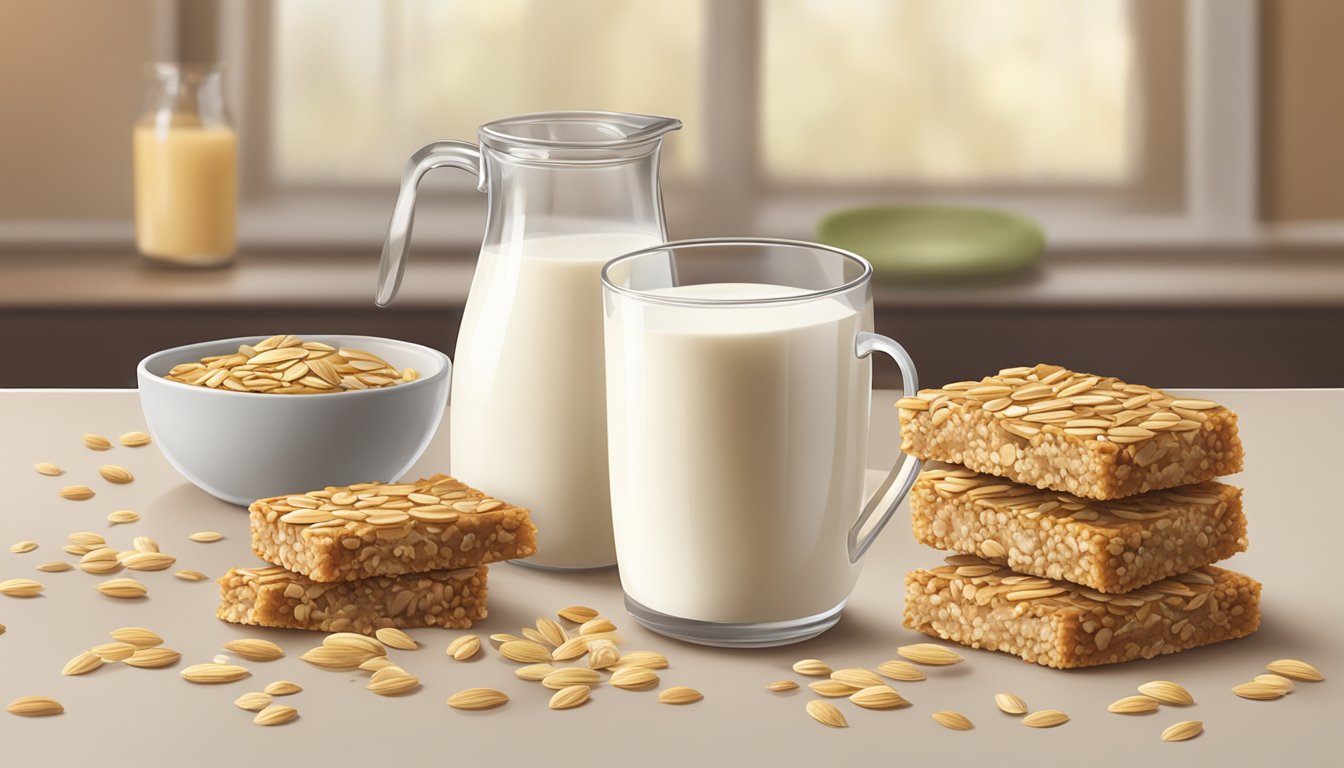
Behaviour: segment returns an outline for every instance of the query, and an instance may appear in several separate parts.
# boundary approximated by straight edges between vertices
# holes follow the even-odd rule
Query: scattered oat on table
[[[591,689],[586,685],[572,685],[558,690],[552,696],[549,702],[549,708],[555,710],[571,709],[582,705],[588,701]]]
[[[818,659],[803,659],[794,663],[792,666],[793,671],[799,674],[807,676],[829,676],[832,671],[831,667],[824,662]]]
[[[856,705],[867,709],[880,710],[895,709],[911,704],[894,689],[885,684],[879,684],[874,686],[866,687],[851,694],[848,699]]]
[[[139,514],[131,510],[116,510],[109,514],[107,518],[108,522],[113,525],[120,524],[132,523],[141,519]]]
[[[148,589],[144,584],[132,578],[117,578],[100,583],[96,588],[98,592],[110,597],[122,599],[136,599],[146,597]]]
[[[39,546],[37,542],[29,540],[17,542],[10,546],[10,552],[16,554],[21,554],[30,552],[36,550]]]
[[[963,714],[953,711],[939,711],[932,714],[934,721],[948,729],[961,731],[970,730],[974,727],[972,722]]]
[[[190,534],[188,537],[191,541],[202,543],[210,543],[219,541],[224,538],[222,534],[214,531],[201,531]]]
[[[418,688],[420,684],[418,679],[396,665],[388,665],[374,671],[369,683],[366,687],[370,691],[381,696],[396,696],[410,692]]]
[[[555,669],[541,678],[542,686],[552,690],[557,690],[576,685],[594,686],[599,684],[602,679],[601,674],[595,670],[578,667],[568,667]]]
[[[1160,707],[1160,701],[1145,695],[1133,695],[1117,700],[1107,707],[1107,711],[1118,714],[1146,714],[1158,711]]]
[[[181,660],[181,654],[173,649],[159,646],[139,649],[130,657],[123,662],[128,665],[133,667],[150,669],[171,666]]]
[[[829,702],[820,699],[807,702],[805,708],[808,715],[823,725],[834,728],[847,728],[848,724],[846,719],[839,709]]]
[[[18,716],[29,717],[41,717],[57,715],[64,713],[64,708],[56,699],[39,696],[26,696],[14,700],[7,706],[7,711]]]
[[[253,638],[244,638],[230,641],[223,644],[223,648],[248,660],[263,662],[276,660],[285,656],[284,650],[277,644],[268,640]]]
[[[1319,682],[1324,680],[1323,674],[1314,666],[1304,661],[1293,659],[1283,659],[1270,662],[1267,666],[1267,671],[1297,680],[1312,682]]]
[[[162,637],[148,628],[131,626],[112,630],[109,635],[119,642],[127,643],[140,649],[156,647],[164,642]]]
[[[116,484],[127,484],[133,482],[134,478],[131,472],[122,466],[109,464],[100,466],[99,473],[103,478],[109,482]]]
[[[660,703],[675,705],[684,705],[694,703],[703,700],[704,696],[701,692],[693,688],[685,686],[673,686],[659,693],[658,698]]]
[[[509,697],[501,691],[490,688],[477,687],[459,691],[448,698],[446,703],[451,707],[462,710],[483,710],[495,708],[501,706],[509,701]]]
[[[481,646],[479,635],[467,634],[457,638],[450,643],[445,651],[447,655],[458,661],[465,661],[471,659],[479,653]]]
[[[298,716],[298,710],[291,706],[271,704],[258,712],[253,721],[256,724],[264,726],[275,726],[290,722]]]
[[[1030,713],[1021,720],[1022,724],[1029,727],[1038,728],[1050,728],[1058,726],[1068,722],[1070,718],[1067,714],[1059,710],[1047,709]]]
[[[921,681],[926,679],[925,674],[912,664],[906,661],[890,660],[884,662],[877,667],[878,674],[894,680],[906,682]]]
[[[834,680],[826,679],[809,683],[808,686],[810,690],[819,695],[831,698],[847,697],[861,689],[858,687]]]
[[[1138,692],[1165,704],[1179,706],[1191,705],[1195,703],[1193,696],[1185,688],[1174,682],[1161,680],[1146,682],[1138,687]]]
[[[375,630],[375,635],[376,639],[388,647],[403,650],[414,650],[418,648],[418,643],[405,632],[400,629],[392,627],[386,627]]]
[[[111,448],[111,443],[105,436],[89,433],[82,436],[82,441],[86,448],[97,451],[105,451]]]
[[[648,690],[657,686],[659,682],[659,677],[654,671],[641,667],[622,667],[613,672],[608,681],[613,686],[627,690],[638,691]]]
[[[40,474],[47,476],[58,476],[63,474],[63,470],[56,464],[45,462],[40,462],[34,465],[34,469]]]
[[[963,657],[951,650],[941,645],[930,643],[918,643],[899,647],[896,652],[911,662],[919,664],[938,666],[952,665],[963,661]]]
[[[263,690],[264,693],[274,696],[289,695],[295,694],[301,692],[302,688],[297,684],[291,681],[285,680],[280,680],[268,684]]]
[[[1203,725],[1201,721],[1183,721],[1168,727],[1161,734],[1162,741],[1182,741],[1190,739],[1202,734],[1203,730]]]
[[[64,676],[76,676],[86,674],[102,667],[105,659],[91,651],[83,651],[66,663],[60,674]]]
[[[197,570],[185,569],[174,572],[174,576],[181,580],[190,581],[204,581],[210,579],[207,575]]]
[[[210,662],[189,666],[181,671],[180,676],[189,682],[201,684],[217,684],[233,682],[250,676],[251,672],[242,666]]]
[[[1262,701],[1275,700],[1282,698],[1288,691],[1280,686],[1251,681],[1231,687],[1232,692],[1239,697],[1246,699]]]
[[[241,709],[256,712],[261,710],[272,704],[273,699],[271,695],[263,692],[249,692],[244,694],[235,700],[234,704]]]
[[[148,433],[141,431],[131,431],[123,434],[119,437],[120,444],[126,447],[142,447],[150,444],[151,438]]]
[[[582,624],[596,618],[600,615],[596,610],[586,606],[578,605],[571,605],[556,612],[559,617],[578,624]]]
[[[638,666],[656,670],[668,668],[669,662],[665,655],[657,652],[637,650],[628,652],[621,656],[618,665],[622,667],[629,666]]]
[[[1028,713],[1028,708],[1026,703],[1022,698],[1010,693],[999,693],[994,696],[996,705],[1002,712],[1012,715],[1022,715]]]
[[[799,688],[798,684],[791,680],[779,680],[771,682],[766,685],[767,690],[774,692],[785,692],[795,690]]]
[[[75,501],[81,501],[89,499],[93,497],[95,493],[91,488],[85,485],[68,485],[60,489],[59,494],[62,498]]]
[[[25,578],[14,578],[0,581],[0,595],[5,595],[10,597],[27,598],[34,597],[40,594],[44,588],[40,582]]]

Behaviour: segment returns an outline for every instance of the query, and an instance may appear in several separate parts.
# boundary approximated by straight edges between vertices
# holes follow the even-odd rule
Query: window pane
[[[564,109],[600,109],[674,115],[691,126],[698,125],[700,3],[687,0],[566,0],[387,0],[278,0],[274,5],[272,125],[273,166],[280,182],[339,181],[385,181],[396,176],[409,153],[428,141],[447,138],[474,140],[477,125],[492,119],[527,112]],[[697,153],[692,130],[666,143],[663,163],[673,174],[691,169]]]
[[[768,175],[781,180],[873,181],[880,180],[965,184],[1058,181],[1114,183],[1128,179],[1135,155],[1134,58],[1129,2],[1118,0],[763,0],[763,157]]]

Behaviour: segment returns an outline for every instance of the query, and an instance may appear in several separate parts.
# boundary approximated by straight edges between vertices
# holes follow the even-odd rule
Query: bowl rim
[[[373,393],[399,390],[404,392],[417,387],[429,387],[448,376],[452,367],[452,362],[448,355],[436,349],[412,342],[399,339],[364,335],[309,333],[301,337],[306,340],[320,337],[354,341],[368,341],[405,347],[427,353],[439,363],[438,371],[415,380],[392,386],[377,387],[361,390],[351,390],[323,393],[323,403],[327,397],[340,396],[377,396]],[[147,379],[171,388],[180,388],[184,391],[207,392],[223,396],[252,397],[265,393],[241,392],[225,389],[205,387],[173,381],[147,370],[149,366],[162,358],[175,354],[228,345],[237,346],[243,344],[250,344],[270,338],[274,334],[227,338],[203,341],[160,350],[147,355],[139,361],[136,367],[138,389],[143,389],[142,382]],[[307,400],[312,399],[304,397],[297,400]]]

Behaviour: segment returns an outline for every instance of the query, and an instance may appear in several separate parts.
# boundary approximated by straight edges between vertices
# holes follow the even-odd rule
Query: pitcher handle
[[[913,485],[923,463],[902,453],[872,497],[868,500],[863,511],[848,533],[848,546],[851,563],[856,563],[866,552],[889,521]],[[883,352],[893,359],[901,370],[904,397],[914,397],[918,391],[917,373],[913,360],[900,344],[890,338],[874,333],[864,331],[858,333],[856,340],[856,355],[861,359],[876,351]],[[899,491],[868,534],[860,540],[859,532],[869,520],[898,478],[900,485]]]
[[[486,190],[485,172],[478,145],[452,139],[426,144],[410,156],[403,170],[398,197],[393,210],[381,258],[376,297],[377,306],[387,306],[394,298],[402,282],[412,229],[418,184],[424,175],[431,169],[448,166],[471,172],[478,176],[478,191]]]

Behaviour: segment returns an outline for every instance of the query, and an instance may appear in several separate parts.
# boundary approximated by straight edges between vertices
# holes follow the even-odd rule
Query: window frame
[[[806,239],[812,237],[811,223],[837,208],[891,201],[990,206],[1027,212],[1041,222],[1055,243],[1076,247],[1198,243],[1242,244],[1284,234],[1283,229],[1260,224],[1257,198],[1258,0],[1185,0],[1183,18],[1184,107],[1174,180],[1153,182],[1143,168],[1136,186],[1155,185],[1160,203],[1145,210],[1127,186],[1118,190],[1089,185],[1007,184],[978,187],[895,184],[809,185],[783,184],[764,178],[758,150],[761,19],[763,0],[705,1],[701,73],[714,72],[702,82],[701,167],[714,169],[713,184],[704,175],[664,183],[664,197],[672,235],[680,237],[732,234],[765,234]],[[235,121],[248,140],[241,153],[244,181],[239,213],[247,245],[372,244],[381,241],[393,200],[383,185],[274,184],[269,169],[269,90],[272,42],[269,4],[222,3],[218,20],[220,58],[234,75],[228,86]],[[484,221],[484,199],[466,183],[446,188],[434,184],[420,199],[436,213],[417,222],[416,241],[435,248],[474,250]],[[396,178],[400,169],[388,168],[388,180]]]

